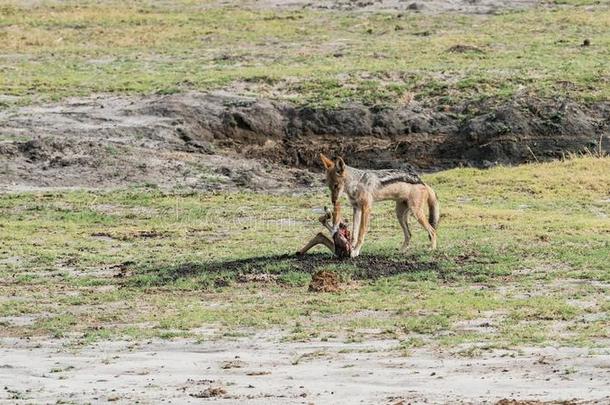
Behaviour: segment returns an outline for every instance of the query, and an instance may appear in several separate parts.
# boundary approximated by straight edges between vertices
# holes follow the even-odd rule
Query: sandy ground
[[[73,401],[77,403],[115,401],[119,403],[196,403],[207,397],[229,404],[247,403],[260,404],[449,403],[495,403],[504,398],[542,401],[575,400],[579,403],[610,403],[610,350],[594,350],[578,348],[525,348],[515,351],[493,351],[471,358],[423,349],[415,349],[406,357],[396,350],[398,341],[380,340],[358,343],[345,343],[336,341],[300,343],[280,341],[280,335],[266,333],[236,340],[194,342],[185,340],[134,342],[105,342],[74,350],[67,348],[62,340],[3,340],[0,344],[0,403]]]
[[[434,13],[490,14],[507,10],[515,10],[538,6],[548,6],[553,4],[542,0],[211,0],[196,5],[196,7],[208,8],[222,6],[242,7],[264,9],[296,9],[303,8],[375,11],[387,11],[391,10],[415,12]],[[44,2],[40,0],[21,0],[22,5],[37,6]],[[161,0],[156,0],[156,5],[162,7],[173,7],[174,3]]]
[[[0,191],[25,191],[54,188],[85,188],[106,189],[136,185],[196,189],[201,191],[248,188],[281,190],[314,183],[318,178],[308,171],[241,156],[227,150],[216,154],[209,141],[217,131],[223,102],[236,99],[231,96],[199,95],[193,93],[178,97],[180,101],[176,103],[163,96],[134,97],[96,96],[68,99],[60,103],[28,106],[0,111]],[[200,122],[197,118],[206,114],[214,118]],[[203,100],[211,96],[212,104]],[[202,128],[202,122],[211,126]]]
[[[377,11],[395,11],[418,12],[429,14],[448,13],[473,14],[491,14],[509,10],[515,10],[544,5],[545,2],[538,0],[238,0],[219,0],[213,4],[226,5],[238,5],[252,8],[273,9],[309,8],[318,9]]]

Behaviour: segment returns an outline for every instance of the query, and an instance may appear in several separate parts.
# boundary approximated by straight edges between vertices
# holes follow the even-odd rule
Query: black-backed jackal
[[[333,228],[337,229],[340,218],[340,210],[339,197],[344,191],[353,207],[353,223],[352,240],[355,241],[351,254],[353,258],[359,255],[364,239],[369,227],[371,210],[374,202],[384,200],[396,200],[396,215],[404,234],[403,250],[407,248],[411,237],[408,222],[408,214],[412,213],[428,233],[432,248],[436,248],[437,240],[436,231],[440,215],[438,199],[432,188],[422,182],[418,175],[412,171],[406,170],[362,170],[347,166],[340,156],[334,162],[324,155],[319,154],[326,171],[326,180],[331,192],[331,200],[333,204]],[[430,213],[427,219],[424,210],[427,204]]]

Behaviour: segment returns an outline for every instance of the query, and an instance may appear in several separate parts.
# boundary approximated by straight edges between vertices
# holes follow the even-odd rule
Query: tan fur
[[[352,236],[356,242],[353,249],[353,257],[358,255],[369,227],[371,211],[375,201],[390,200],[396,201],[396,216],[405,236],[402,249],[406,249],[409,243],[411,235],[408,223],[408,214],[411,213],[428,233],[432,249],[436,249],[437,243],[436,228],[439,216],[438,200],[434,191],[427,185],[422,183],[396,182],[385,185],[376,178],[373,171],[364,171],[348,167],[340,157],[335,163],[321,153],[321,159],[326,171],[326,180],[331,192],[331,198],[334,208],[333,225],[336,225],[340,210],[339,197],[341,193],[345,191],[351,203],[354,212]],[[426,205],[429,211],[429,216],[424,215]]]
[[[433,192],[431,188],[424,184],[417,184],[399,183],[400,187],[395,187],[395,190],[382,191],[379,198],[396,200],[397,206],[397,212],[401,206],[402,217],[398,219],[403,231],[406,229],[405,238],[402,249],[406,249],[410,239],[410,235],[408,225],[408,214],[412,213],[424,229],[428,232],[431,243],[431,248],[436,250],[437,242],[436,230],[429,221],[425,214],[425,207],[429,205],[429,201],[433,196]]]
[[[344,163],[341,158],[338,159],[337,164],[322,154],[319,154],[327,174],[327,182],[331,190],[331,201],[333,205],[332,218],[332,222],[335,226],[338,224],[341,217],[341,207],[338,201],[338,198],[342,190],[341,175],[343,171],[342,166]]]

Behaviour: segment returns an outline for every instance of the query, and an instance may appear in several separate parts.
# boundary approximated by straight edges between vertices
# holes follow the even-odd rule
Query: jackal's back
[[[381,186],[386,186],[395,183],[399,182],[403,182],[413,184],[422,184],[423,182],[416,171],[410,168],[408,169],[398,169],[378,170],[374,171],[376,175],[379,179]]]

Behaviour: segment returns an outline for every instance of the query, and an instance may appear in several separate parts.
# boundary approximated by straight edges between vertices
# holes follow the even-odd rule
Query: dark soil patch
[[[124,278],[132,275],[131,268],[135,263],[136,262],[130,261],[126,261],[121,263],[109,266],[107,269],[114,272],[112,277],[119,278]]]
[[[475,46],[459,44],[451,47],[447,50],[447,52],[454,53],[465,53],[469,52],[476,53],[483,53],[483,50]]]
[[[91,236],[96,237],[104,237],[113,239],[117,240],[126,241],[141,238],[143,239],[165,237],[169,234],[166,232],[161,232],[153,230],[136,230],[134,231],[128,231],[128,232],[112,234],[107,232],[100,232],[92,233]]]
[[[221,287],[229,284],[225,277],[241,282],[276,281],[277,275],[289,271],[313,274],[326,268],[330,265],[339,265],[349,273],[352,279],[371,279],[405,273],[411,273],[431,271],[436,272],[444,279],[445,275],[439,264],[435,262],[426,262],[420,261],[414,256],[407,256],[393,257],[374,255],[363,255],[356,258],[342,259],[323,254],[310,254],[299,256],[284,254],[285,255],[263,256],[236,260],[193,263],[186,263],[175,266],[156,268],[149,268],[136,271],[134,277],[125,279],[125,284],[140,286],[159,286],[169,284],[182,279],[195,277],[206,274],[219,276],[210,285]]]
[[[209,387],[203,391],[189,394],[191,397],[198,398],[208,398],[221,397],[227,394],[227,392],[224,388],[220,387]]]
[[[236,279],[239,283],[249,283],[253,282],[262,283],[273,283],[277,282],[278,277],[276,274],[262,273],[249,273],[245,274],[239,274]]]

